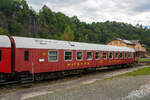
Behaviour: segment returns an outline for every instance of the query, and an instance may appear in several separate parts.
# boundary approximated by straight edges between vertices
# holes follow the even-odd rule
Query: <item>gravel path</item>
[[[135,77],[129,77],[113,79],[114,80],[97,81],[91,84],[83,85],[81,85],[77,87],[69,88],[61,90],[56,90],[50,93],[44,94],[44,95],[26,99],[27,100],[134,100],[141,99],[150,94],[150,91],[148,91],[150,87],[150,83],[148,82],[147,84],[147,81],[150,81],[150,76],[137,76]]]
[[[140,98],[134,96],[137,95],[137,93],[141,98],[144,97],[145,97],[149,95],[149,92],[145,92],[143,96],[142,92],[141,91],[143,91],[148,90],[150,86],[150,80],[149,76],[142,76],[130,77],[118,78],[111,80],[105,80],[103,79],[107,78],[121,74],[128,72],[132,72],[133,71],[142,68],[147,67],[149,66],[141,66],[143,67],[138,67],[126,69],[120,69],[113,71],[106,72],[102,72],[95,74],[90,75],[75,79],[72,79],[62,82],[57,81],[57,83],[50,83],[49,85],[37,87],[38,86],[32,87],[34,88],[23,89],[8,93],[1,93],[0,98],[0,100],[127,100],[133,98],[140,99]],[[144,87],[146,84],[147,88]],[[148,100],[150,99],[146,99],[144,100]],[[140,92],[141,94],[138,94]],[[134,95],[131,94],[136,94]]]

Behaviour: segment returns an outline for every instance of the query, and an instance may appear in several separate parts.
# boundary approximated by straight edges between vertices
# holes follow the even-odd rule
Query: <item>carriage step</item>
[[[21,78],[21,81],[29,80],[33,80],[33,78]]]
[[[32,80],[25,80],[20,82],[23,84],[30,83],[31,83],[34,81]]]
[[[21,77],[21,80],[20,80],[22,84],[31,83],[34,81],[33,77],[28,77],[30,76],[26,77]]]
[[[29,75],[21,75],[20,78],[24,78],[31,77]]]

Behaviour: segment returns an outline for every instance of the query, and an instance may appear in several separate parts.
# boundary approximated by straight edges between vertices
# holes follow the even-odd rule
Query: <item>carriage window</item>
[[[120,59],[124,58],[123,57],[123,53],[120,52]]]
[[[83,52],[77,52],[76,55],[77,60],[82,60],[83,58]]]
[[[98,60],[100,59],[100,53],[99,52],[95,52],[95,59]]]
[[[125,51],[124,56],[125,60],[127,57],[127,53]]]
[[[72,59],[72,51],[65,51],[64,57],[65,61],[71,61]]]
[[[2,51],[0,49],[0,61],[2,61]]]
[[[24,61],[29,61],[29,51],[24,51]]]
[[[122,60],[124,57],[124,52],[122,52]]]
[[[132,52],[131,54],[131,58],[134,58],[134,54]]]
[[[57,61],[58,60],[58,56],[57,51],[48,51],[48,61]]]
[[[112,59],[113,57],[113,53],[111,52],[109,52],[109,58]]]
[[[88,60],[92,60],[92,52],[87,52],[87,56],[86,59]]]
[[[103,52],[103,59],[106,59],[107,57],[107,52]]]
[[[128,53],[128,58],[133,58],[133,53],[129,52],[131,53]]]
[[[129,52],[128,54],[128,58],[131,58],[131,54]]]
[[[115,40],[114,45],[118,45],[118,41],[116,41]]]
[[[115,52],[115,59],[118,59],[118,52]]]

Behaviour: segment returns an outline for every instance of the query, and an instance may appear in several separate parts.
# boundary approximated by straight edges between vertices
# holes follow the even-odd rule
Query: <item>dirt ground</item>
[[[150,88],[150,76],[137,76],[135,77],[131,77],[119,78],[111,80],[97,81],[88,82],[88,80],[85,84],[85,82],[81,85],[77,87],[67,88],[60,90],[62,89],[54,90],[50,90],[48,94],[48,90],[47,93],[44,93],[43,91],[43,96],[41,91],[41,96],[39,96],[31,98],[25,99],[27,100],[135,100],[139,99],[143,100],[144,97],[150,94],[150,91],[148,91]],[[24,99],[27,97],[22,98]],[[34,95],[33,93],[32,95]],[[147,100],[149,100],[148,98]]]
[[[114,71],[102,72],[96,74],[88,75],[79,78],[67,80],[52,82],[48,83],[45,85],[35,86],[31,88],[15,90],[16,91],[9,91],[1,93],[0,98],[0,100],[149,100],[150,94],[150,80],[149,75],[145,76],[128,77],[118,78],[113,78],[112,80],[110,77],[118,75],[123,73],[130,72],[136,70],[140,68],[149,67],[147,66],[144,66],[140,67],[125,69],[119,69]],[[106,78],[110,78],[110,79],[106,79]]]

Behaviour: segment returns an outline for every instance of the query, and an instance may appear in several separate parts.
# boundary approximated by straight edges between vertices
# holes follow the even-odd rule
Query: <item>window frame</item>
[[[86,51],[86,60],[93,60],[93,55],[92,51]],[[87,59],[87,53],[90,52],[91,52],[91,59]]]
[[[132,52],[128,52],[128,58],[132,58]],[[129,55],[130,53],[130,57]]]
[[[119,53],[120,52],[116,51],[114,57],[114,59],[118,59],[119,57]],[[116,56],[117,53],[117,58]]]
[[[100,59],[100,51],[96,51],[94,54],[95,61],[96,60],[101,60]],[[96,58],[96,53],[99,53],[99,58],[97,59]]]
[[[128,52],[130,53],[130,57],[128,58],[134,58],[134,56],[133,52]]]
[[[2,50],[0,50],[0,62],[2,62]]]
[[[131,52],[131,58],[134,58],[134,54],[135,53]]]
[[[79,61],[83,61],[84,55],[83,51],[76,51],[76,60]],[[82,53],[82,59],[77,59],[77,53],[80,52]]]
[[[59,57],[59,53],[58,50],[48,50],[48,62],[58,62]],[[51,51],[56,51],[57,53],[57,60],[49,60],[49,55],[50,57],[49,52]]]
[[[64,61],[72,61],[73,59],[73,51],[64,51]],[[67,52],[71,52],[71,60],[65,60],[65,53]]]
[[[25,50],[24,53],[24,61],[27,62],[29,61],[29,54],[29,50]],[[26,55],[26,51],[27,53],[28,55]],[[26,58],[27,56],[27,60]]]
[[[113,59],[113,52],[111,50],[109,53],[109,59]],[[110,53],[112,53],[112,58],[110,58]]]
[[[107,51],[103,51],[102,54],[102,59],[107,59]],[[103,57],[103,53],[106,53],[106,58]]]
[[[127,52],[124,52],[124,59],[127,59]],[[125,57],[125,55],[126,55],[126,56]]]
[[[118,41],[114,41],[114,45],[118,45],[119,44]]]
[[[128,52],[128,59],[131,58],[129,55],[130,52]]]
[[[126,53],[122,52],[123,59],[122,57],[123,60],[124,58],[124,54]]]
[[[123,59],[123,52],[119,52],[119,59]],[[122,54],[122,57],[120,57],[120,54]]]

